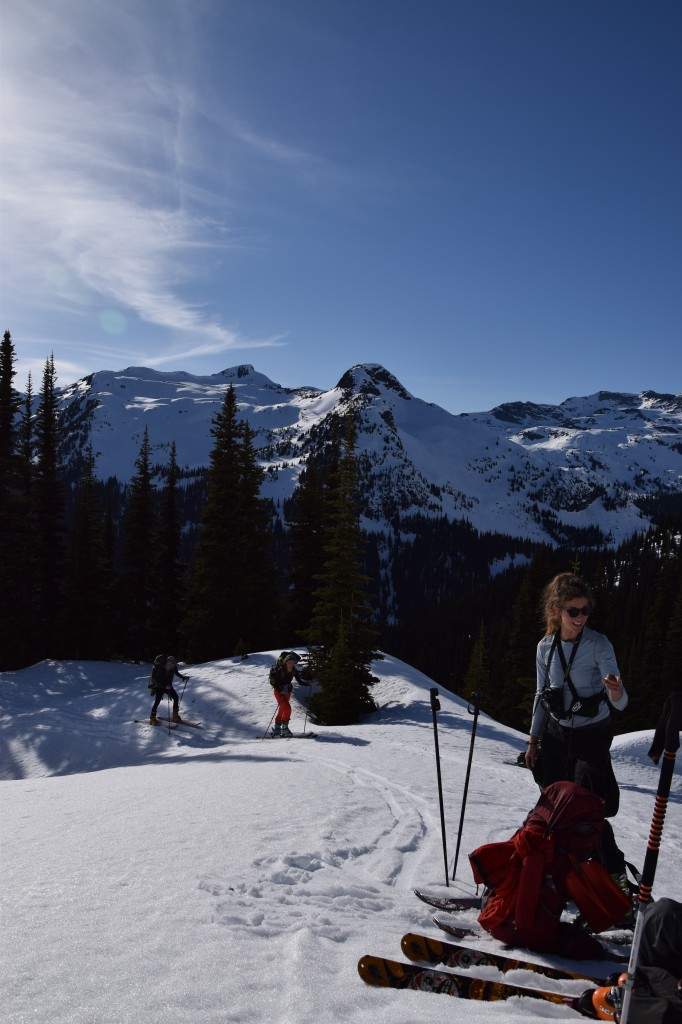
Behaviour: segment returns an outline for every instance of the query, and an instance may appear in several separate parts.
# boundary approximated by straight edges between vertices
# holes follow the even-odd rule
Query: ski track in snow
[[[339,910],[351,908],[357,921],[391,909],[392,904],[384,894],[384,887],[405,879],[406,866],[416,856],[417,861],[430,816],[405,786],[358,766],[323,757],[308,757],[297,752],[296,757],[309,762],[318,776],[324,768],[331,774],[330,790],[335,794],[326,816],[318,822],[318,828],[325,845],[311,850],[290,850],[275,856],[258,857],[253,861],[251,877],[228,885],[220,878],[202,879],[201,886],[216,898],[214,921],[228,927],[258,928],[267,936],[296,931],[310,920],[312,907],[316,934],[337,941],[344,941],[348,936],[346,930],[338,926]],[[369,837],[363,821],[363,841],[360,845],[347,842],[356,830],[354,806],[372,806],[372,832]],[[274,827],[278,833],[284,823],[283,837],[296,833],[296,822],[275,820]],[[358,801],[353,794],[353,787],[361,787],[366,791]]]

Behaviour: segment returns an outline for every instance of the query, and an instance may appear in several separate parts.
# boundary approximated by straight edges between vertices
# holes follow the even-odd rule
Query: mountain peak
[[[395,376],[379,364],[373,363],[357,364],[348,370],[339,381],[337,387],[345,391],[355,392],[361,394],[379,396],[382,388],[393,393],[406,400],[411,400],[413,396],[402,386]]]
[[[539,420],[557,417],[557,407],[529,402],[508,402],[496,407],[491,411],[491,415],[503,422],[517,425],[535,423]]]

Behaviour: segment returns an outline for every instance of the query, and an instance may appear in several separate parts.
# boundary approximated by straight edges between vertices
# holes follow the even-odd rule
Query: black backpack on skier
[[[287,658],[294,658],[298,663],[301,659],[300,656],[295,653],[297,652],[289,651],[283,651],[277,659],[275,665],[270,668],[269,673],[269,682],[272,687],[275,687],[276,674],[279,669],[283,666]]]
[[[157,685],[160,681],[159,676],[159,670],[164,667],[168,656],[161,654],[154,659],[150,676],[148,682],[147,687],[150,693],[155,693]]]

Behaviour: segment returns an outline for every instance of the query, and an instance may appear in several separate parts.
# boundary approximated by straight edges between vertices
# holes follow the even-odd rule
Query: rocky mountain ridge
[[[565,530],[588,530],[615,544],[651,524],[648,502],[682,495],[682,394],[601,392],[567,399],[558,406],[510,401],[487,412],[454,414],[411,395],[389,371],[375,363],[351,367],[328,392],[311,386],[283,388],[246,363],[207,377],[138,367],[94,373],[59,391],[60,413],[67,441],[64,453],[65,465],[75,467],[91,441],[99,478],[131,479],[146,426],[155,462],[166,465],[172,441],[176,444],[178,466],[189,475],[207,467],[212,443],[210,423],[230,384],[235,390],[241,415],[255,432],[255,446],[266,473],[263,494],[280,502],[290,495],[311,451],[331,436],[331,423],[352,409],[356,413],[358,451],[364,475],[365,525],[371,530],[395,528],[398,520],[415,514],[469,520],[478,530],[559,543]]]

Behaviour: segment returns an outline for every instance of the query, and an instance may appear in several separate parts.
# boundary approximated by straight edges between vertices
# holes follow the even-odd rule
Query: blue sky
[[[139,365],[204,374],[247,361],[282,385],[328,388],[355,362],[381,362],[414,394],[454,412],[484,410],[511,400],[555,402],[600,390],[682,390],[682,140],[682,5],[676,0],[138,0],[3,0],[0,12],[1,165],[0,328],[13,332],[21,387],[29,368],[38,387],[45,359],[53,352],[61,386],[94,370]]]

